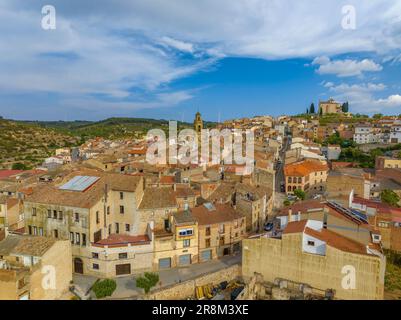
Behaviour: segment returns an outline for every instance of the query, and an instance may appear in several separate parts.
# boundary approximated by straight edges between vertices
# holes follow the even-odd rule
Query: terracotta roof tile
[[[161,187],[157,188],[148,188],[144,190],[144,194],[141,202],[139,206],[139,210],[146,210],[166,208],[173,208],[178,207],[177,204],[174,190],[169,187]]]
[[[322,241],[326,242],[326,244],[342,251],[361,254],[367,254],[367,250],[366,246],[362,245],[362,244],[350,239],[340,235],[330,230],[322,229],[319,231],[306,227],[305,229],[305,233],[318,239]]]
[[[197,207],[191,209],[192,216],[198,221],[199,225],[205,225],[221,223],[232,221],[238,219],[243,216],[234,209],[234,208],[229,205],[225,204],[213,204],[216,210],[211,210],[207,209],[204,205]]]
[[[288,176],[306,176],[314,172],[319,171],[328,171],[328,166],[327,164],[323,164],[319,161],[311,160],[306,160],[299,162],[285,165],[284,170],[285,175]]]

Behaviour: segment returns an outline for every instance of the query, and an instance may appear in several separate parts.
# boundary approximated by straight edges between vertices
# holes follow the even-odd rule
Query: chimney
[[[174,183],[173,186],[173,190],[176,191],[176,183]]]
[[[324,208],[323,223],[323,229],[327,229],[328,212],[328,208]]]
[[[291,207],[288,211],[288,222],[291,222],[292,220],[292,211]]]

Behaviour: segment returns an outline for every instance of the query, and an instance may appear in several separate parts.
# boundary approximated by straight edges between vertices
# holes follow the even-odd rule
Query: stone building
[[[171,215],[170,219],[171,223],[171,227],[169,230],[159,231],[155,234],[154,258],[153,262],[154,268],[159,270],[169,268],[187,266],[198,262],[198,226],[197,222],[192,215],[190,210],[185,210],[187,211],[176,212]]]
[[[383,299],[384,289],[384,280],[386,261],[379,246],[366,246],[326,229],[320,221],[304,220],[289,223],[280,237],[273,237],[266,235],[260,235],[244,240],[243,245],[242,273],[244,278],[248,279],[253,276],[255,272],[260,273],[266,281],[273,283],[280,279],[306,285],[317,291],[333,290],[335,299],[368,300]]]
[[[286,165],[285,164],[284,170],[286,189],[287,194],[293,194],[295,190],[299,189],[308,193],[312,193],[321,192],[325,191],[326,187],[326,183],[328,171],[328,166],[326,162],[322,162],[317,160],[304,160],[302,161]]]
[[[327,192],[331,197],[348,196],[352,190],[361,197],[368,199],[370,194],[371,185],[369,180],[370,176],[369,172],[365,171],[364,169],[354,168],[338,168],[335,170],[331,170],[328,175],[327,180]]]
[[[63,298],[67,294],[72,277],[71,246],[68,240],[56,240],[51,238],[15,235],[8,235],[4,240],[0,241],[0,300],[50,300]]]
[[[135,269],[141,270],[146,267],[152,265],[152,247],[146,244],[152,237],[148,224],[141,229],[137,228],[140,217],[138,209],[143,193],[143,177],[108,173],[88,170],[81,172],[73,172],[60,185],[52,184],[40,185],[24,200],[25,231],[31,235],[47,236],[55,239],[70,240],[72,248],[72,257],[75,273],[88,274],[100,277],[107,277],[135,273]],[[116,253],[105,249],[120,247],[124,247],[118,260],[118,264],[108,258]],[[151,253],[147,255],[147,261],[136,261],[140,257],[145,257],[142,253],[147,250]],[[102,246],[102,253],[98,251]],[[127,235],[129,238],[120,238]]]
[[[336,101],[332,98],[327,101],[320,101],[319,104],[319,114],[325,115],[328,114],[342,114],[343,112],[341,103],[336,102]]]
[[[216,259],[222,256],[240,252],[241,248],[241,241],[246,233],[246,218],[244,217],[228,204],[206,203],[201,206],[191,209],[192,216],[194,217],[198,224],[199,258],[200,262]]]

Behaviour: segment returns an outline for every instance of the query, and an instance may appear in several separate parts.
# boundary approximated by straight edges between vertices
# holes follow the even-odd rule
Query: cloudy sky
[[[401,0],[234,0],[114,0],[49,0],[45,1],[1,0],[0,5],[0,116],[17,119],[66,120],[83,119],[95,120],[113,116],[148,117],[192,121],[194,113],[198,110],[209,120],[215,120],[264,114],[302,113],[310,103],[333,97],[341,101],[349,101],[352,112],[368,113],[401,114]],[[43,5],[52,5],[56,10],[56,29],[46,30],[42,28]],[[355,22],[352,13],[350,5],[355,9]]]

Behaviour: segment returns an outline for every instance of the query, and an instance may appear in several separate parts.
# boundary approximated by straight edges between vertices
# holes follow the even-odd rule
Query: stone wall
[[[255,272],[260,273],[265,281],[274,283],[276,279],[284,279],[299,283],[307,284],[311,287],[318,290],[334,289],[336,293],[335,298],[340,299],[362,300],[383,299],[385,264],[385,258],[381,258],[364,254],[356,254],[339,250],[327,245],[325,256],[306,253],[302,251],[302,233],[296,234],[285,234],[282,239],[266,238],[247,239],[243,241],[242,274],[245,281],[253,276]],[[353,266],[355,270],[355,289],[347,290],[342,284],[344,277],[343,266]]]
[[[149,300],[183,300],[195,295],[195,287],[209,284],[216,285],[224,281],[230,281],[235,279],[241,275],[241,265],[236,265],[214,272],[208,273],[194,279],[183,282],[182,283],[153,291],[148,297]]]

